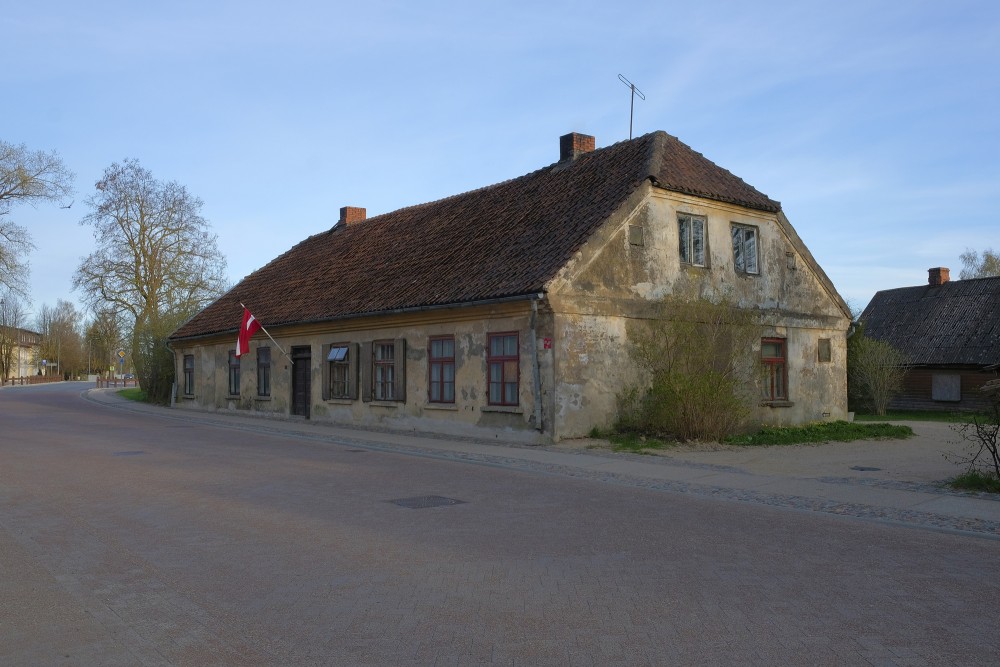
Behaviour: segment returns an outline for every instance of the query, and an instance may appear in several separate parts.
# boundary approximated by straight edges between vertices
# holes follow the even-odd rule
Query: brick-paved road
[[[82,400],[73,384],[4,390],[0,403],[0,665],[269,664],[525,664],[899,664],[995,664],[1000,651],[999,541],[708,499],[607,483],[339,446],[270,433],[253,433],[104,409]],[[386,501],[430,495],[459,499],[463,504],[409,510]]]

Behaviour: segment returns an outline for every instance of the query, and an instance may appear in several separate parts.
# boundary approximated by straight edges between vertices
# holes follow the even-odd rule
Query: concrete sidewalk
[[[89,389],[82,394],[88,400],[112,409],[154,414],[165,418],[308,439],[342,445],[469,462],[705,497],[902,524],[914,527],[954,531],[982,537],[1000,538],[1000,496],[957,492],[942,486],[943,481],[961,472],[961,468],[945,459],[967,449],[956,432],[947,423],[909,422],[917,435],[909,440],[750,448],[722,447],[716,450],[674,450],[655,456],[617,453],[595,447],[596,441],[572,441],[550,446],[533,446],[423,434],[354,428],[297,419],[273,419],[233,413],[178,410],[129,401],[118,396],[115,389]]]

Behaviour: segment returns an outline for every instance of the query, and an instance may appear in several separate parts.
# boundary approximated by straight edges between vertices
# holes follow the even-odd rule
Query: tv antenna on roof
[[[621,74],[617,75],[621,82],[630,87],[631,91],[630,120],[630,134],[629,139],[632,140],[632,126],[634,106],[634,100],[637,94],[640,99],[645,100],[645,96],[634,84]]]

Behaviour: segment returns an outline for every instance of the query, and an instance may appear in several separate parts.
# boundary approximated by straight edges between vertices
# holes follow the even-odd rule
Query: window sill
[[[425,409],[434,410],[457,411],[460,409],[453,403],[429,403],[424,406]]]
[[[350,405],[354,403],[354,399],[346,398],[329,398],[325,399],[325,403],[337,405]]]
[[[268,402],[272,400],[271,396],[259,396],[259,395],[254,397],[254,400],[258,402]]]
[[[779,400],[777,401],[762,401],[760,405],[763,407],[779,408],[783,408],[794,407],[795,403],[787,400]]]
[[[488,405],[482,406],[481,411],[486,412],[506,413],[515,414],[523,414],[523,409],[519,406]]]
[[[182,399],[190,400],[194,400],[196,399],[196,395],[192,394],[185,394],[180,397]]]
[[[399,408],[403,403],[396,401],[388,401],[374,400],[369,402],[368,401],[368,405],[376,407],[395,408]]]
[[[226,400],[233,400],[238,401],[242,399],[241,395],[236,395],[230,394],[226,396]]]

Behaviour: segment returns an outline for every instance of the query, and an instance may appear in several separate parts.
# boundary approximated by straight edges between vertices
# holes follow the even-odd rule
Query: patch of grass
[[[960,490],[980,492],[1000,493],[1000,479],[991,474],[976,470],[970,470],[960,475],[948,482],[948,486]]]
[[[729,437],[722,441],[727,444],[749,446],[774,445],[785,445],[828,442],[846,442],[870,439],[899,439],[911,437],[914,433],[910,427],[878,423],[850,423],[843,420],[833,422],[822,422],[799,427],[767,427],[755,433]]]
[[[144,390],[137,388],[129,388],[120,390],[116,393],[126,399],[139,402],[148,402],[147,394]]]
[[[971,423],[975,413],[962,411],[926,411],[887,411],[886,415],[882,416],[871,414],[856,413],[855,420],[864,422],[883,421],[928,421],[952,423]]]

